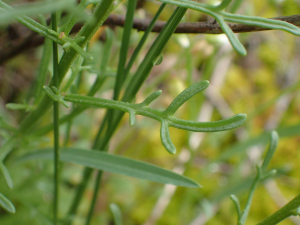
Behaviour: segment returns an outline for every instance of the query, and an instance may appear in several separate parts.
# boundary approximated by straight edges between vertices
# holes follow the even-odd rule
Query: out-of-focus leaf
[[[262,144],[267,144],[269,140],[270,134],[270,132],[264,132],[262,134],[242,142],[240,142],[234,145],[232,145],[228,148],[224,150],[224,153],[219,156],[216,160],[217,161],[223,161],[228,159],[231,157],[241,154],[245,153],[250,146],[252,146]],[[291,126],[278,128],[276,129],[278,134],[281,138],[285,137],[289,137],[293,136],[298,135],[300,134],[300,124],[299,124]]]
[[[122,225],[122,216],[121,211],[117,204],[113,203],[111,204],[110,205],[110,209],[113,215],[114,220],[115,224],[116,225]]]
[[[91,151],[83,149],[73,148],[62,148],[61,150],[60,159],[65,162],[69,162],[79,164],[88,167],[96,169],[129,176],[148,180],[160,183],[168,184],[172,184],[177,186],[192,187],[201,187],[196,182],[182,175],[173,172],[148,163],[127,158],[120,156],[110,154],[103,152],[95,151]],[[42,150],[38,150],[23,156],[20,160],[22,161],[26,160],[35,159],[53,159],[53,154],[52,149],[46,149]]]

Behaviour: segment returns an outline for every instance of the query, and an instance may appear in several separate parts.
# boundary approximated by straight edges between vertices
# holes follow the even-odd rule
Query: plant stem
[[[174,12],[163,30],[160,34],[151,48],[148,53],[135,75],[133,79],[138,79],[138,81],[128,87],[127,91],[127,96],[122,99],[124,101],[129,102],[133,99],[145,80],[148,76],[153,66],[153,62],[155,58],[160,55],[162,50],[175,30],[180,21],[184,15],[187,9],[178,7]],[[78,207],[83,194],[93,170],[89,168],[85,168],[83,174],[82,179],[83,179],[79,185],[70,209],[69,211],[69,215],[72,215],[76,213]],[[106,148],[110,139],[111,138],[125,112],[116,112],[114,119],[112,122],[112,126],[110,126],[110,129],[106,130],[104,137],[100,140],[95,140],[94,149],[102,150]]]
[[[279,210],[270,216],[259,223],[257,224],[260,225],[271,225],[276,224],[292,215],[294,215],[294,210],[296,210],[300,205],[300,195],[298,195],[292,200]]]
[[[93,194],[93,198],[90,206],[89,212],[87,218],[86,225],[89,225],[94,211],[95,205],[97,201],[97,197],[99,192],[100,185],[102,177],[103,171],[99,170],[101,171],[97,171],[97,176],[95,182],[94,190]]]
[[[59,183],[59,102],[54,101],[53,104],[53,116],[54,138],[54,201],[53,205],[54,215],[53,221],[55,225],[57,224],[58,205],[58,201],[59,197],[58,198],[59,191],[58,187]],[[53,41],[53,85],[57,88],[59,88],[59,83],[58,64],[58,54],[57,43]],[[51,14],[52,28],[55,31],[57,31],[57,16],[55,12]]]

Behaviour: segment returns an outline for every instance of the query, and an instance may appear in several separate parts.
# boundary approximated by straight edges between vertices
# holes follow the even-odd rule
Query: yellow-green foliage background
[[[257,156],[267,148],[267,141],[259,142],[257,154],[245,147],[239,148],[237,152],[217,162],[220,155],[238,143],[260,136],[271,129],[276,129],[300,124],[299,107],[299,61],[300,43],[299,38],[282,31],[263,31],[265,32],[238,34],[239,38],[248,50],[248,56],[242,57],[233,51],[224,35],[199,35],[175,34],[164,50],[162,64],[156,65],[135,99],[138,103],[153,91],[161,89],[164,93],[150,107],[164,109],[182,91],[194,82],[209,79],[212,84],[207,88],[217,92],[216,102],[213,102],[208,90],[202,92],[191,99],[175,114],[179,118],[197,120],[198,114],[208,106],[212,107],[211,120],[218,120],[240,112],[248,115],[248,120],[242,128],[232,131],[205,134],[200,146],[194,150],[189,143],[191,133],[174,129],[170,130],[172,140],[177,149],[177,153],[174,157],[167,153],[161,143],[159,134],[160,124],[148,118],[138,117],[135,125],[130,127],[126,115],[110,145],[110,152],[149,162],[171,170],[180,163],[178,157],[183,149],[190,151],[191,157],[185,165],[185,175],[204,185],[202,189],[177,188],[163,213],[154,224],[188,225],[200,215],[207,219],[203,225],[236,224],[237,215],[228,195],[235,193],[240,199],[243,208],[250,187],[242,185],[240,191],[233,192],[239,184],[246,184],[246,180],[255,176],[255,164],[260,163],[263,157]],[[16,215],[8,215],[0,208],[0,224],[46,224],[52,200],[52,167],[47,161],[22,164],[8,164],[16,185],[14,191],[6,190],[2,175],[0,186],[4,187],[3,193],[13,201],[17,210]],[[124,224],[144,224],[148,219],[158,199],[163,193],[164,185],[112,174],[105,173],[97,203],[92,224],[108,224],[111,219],[109,204],[114,202],[118,204],[123,214]],[[281,171],[270,188],[266,189],[266,184],[260,184],[255,194],[251,210],[246,224],[255,224],[280,208],[278,201],[285,203],[300,193],[299,167],[300,130],[289,137],[282,137],[269,168],[275,168]],[[237,13],[266,17],[285,16],[300,13],[300,2],[293,0],[277,1],[245,0]],[[102,109],[91,109],[74,119],[69,146],[89,147],[95,135],[104,113]],[[6,83],[3,79],[1,95],[4,102],[12,84],[9,78],[17,73],[36,75],[42,48],[25,52],[4,64]],[[67,211],[76,184],[80,181],[81,167],[67,164],[63,168],[60,201],[61,216]],[[19,153],[51,145],[53,133],[49,133],[46,137],[33,139],[29,142],[24,141],[20,147]],[[114,45],[109,65],[112,70],[116,68],[119,51],[122,28],[115,27]],[[90,183],[75,224],[83,224],[92,196],[93,184]],[[146,1],[142,8],[136,10],[136,17],[151,18],[159,7],[158,2]],[[1,115],[13,124],[21,118],[21,113],[11,112],[1,106]],[[113,79],[109,78],[98,96],[110,98]],[[200,13],[189,10],[184,21],[195,22],[204,17]],[[95,75],[84,74],[83,86],[80,92],[85,94]],[[92,42],[88,48],[96,57],[102,48],[102,42]],[[132,52],[142,34],[134,30],[132,34],[130,51]],[[28,84],[11,101],[20,102],[30,89]],[[138,60],[140,62],[157,34],[152,33]],[[174,7],[168,6],[161,16],[160,20],[166,20],[173,11]],[[125,14],[127,5],[123,4],[114,13]],[[39,125],[47,124],[52,116],[50,111]],[[296,86],[285,95],[286,99],[282,100],[278,97],[292,86]],[[269,191],[277,187],[280,194],[271,195]],[[286,220],[280,224],[286,225],[295,224],[292,220]],[[61,126],[61,137],[63,141],[66,126]],[[3,141],[7,134],[1,130]],[[215,80],[211,81],[212,73]]]

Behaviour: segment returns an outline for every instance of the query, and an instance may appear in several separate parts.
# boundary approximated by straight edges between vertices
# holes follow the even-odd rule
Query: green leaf
[[[14,206],[5,196],[0,193],[0,205],[7,211],[11,213],[15,213],[16,211]]]
[[[181,105],[183,105],[185,102],[196,94],[200,92],[207,88],[209,84],[209,81],[205,80],[206,81],[202,81],[195,84],[186,89],[177,96],[171,103],[165,111],[168,115],[173,115]]]
[[[219,24],[224,33],[226,34],[229,40],[233,47],[238,53],[242,55],[246,55],[246,51],[244,47],[239,41],[227,24],[225,22],[223,17],[220,13],[219,11],[215,11],[214,7],[205,4],[187,0],[158,0],[165,3],[173,4],[182,7],[186,8],[190,8],[214,17]],[[229,2],[226,2],[225,4],[225,5]],[[224,5],[220,6],[223,7]]]
[[[276,131],[272,131],[271,134],[271,140],[267,154],[262,165],[262,171],[264,172],[266,169],[273,156],[274,153],[278,145],[279,137],[277,132]]]
[[[241,214],[241,209],[239,200],[236,196],[232,194],[233,195],[230,195],[231,200],[233,201],[238,215],[238,222],[240,218],[242,213]]]
[[[186,120],[179,119],[174,117],[169,117],[169,126],[181,129],[197,132],[215,132],[229,130],[236,128],[242,125],[245,121],[247,117],[245,114],[240,113],[228,118],[218,121],[206,122],[197,122]]]
[[[260,145],[269,143],[270,133],[272,132],[265,132],[255,137],[252,137],[242,142],[237,142],[239,143],[229,146],[231,147],[226,148],[222,154],[217,157],[216,161],[224,161],[230,158],[231,157],[239,155],[245,153],[249,147],[256,145]],[[290,137],[295,136],[300,134],[300,123],[295,125],[283,127],[280,127],[276,129],[278,133],[279,137],[283,138],[284,137]]]
[[[182,175],[173,172],[148,163],[127,158],[120,156],[110,154],[103,152],[95,151],[91,151],[83,149],[75,148],[61,148],[61,152],[60,159],[65,162],[69,162],[79,164],[88,167],[96,169],[110,172],[147,180],[165,184],[172,184],[177,186],[192,187],[201,187],[196,182]],[[21,157],[20,161],[24,161],[32,159],[53,159],[53,149],[45,149],[41,150],[35,151]]]
[[[168,122],[166,121],[162,121],[161,124],[161,129],[160,133],[161,139],[163,145],[169,153],[174,154],[176,153],[176,149],[172,142],[169,131],[168,126]]]
[[[113,215],[115,225],[122,225],[122,218],[121,211],[117,204],[113,203],[111,204],[110,205],[110,209]]]
[[[264,18],[252,16],[247,16],[243,15],[233,14],[225,12],[220,12],[221,15],[223,15],[225,20],[229,22],[239,23],[254,26],[258,26],[270,29],[282,30],[295,35],[300,36],[300,28],[294,25],[284,21],[271,19]]]
[[[157,98],[161,95],[162,91],[161,90],[157,90],[159,91],[156,91],[150,95],[141,103],[139,104],[142,106],[147,106]]]
[[[13,187],[13,182],[9,173],[9,172],[3,163],[0,163],[0,167],[1,169],[7,184],[10,189],[14,188]]]

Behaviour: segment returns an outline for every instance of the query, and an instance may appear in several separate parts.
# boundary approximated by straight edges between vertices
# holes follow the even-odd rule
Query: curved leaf
[[[163,145],[169,153],[174,154],[176,153],[176,149],[172,142],[171,138],[170,138],[168,122],[166,121],[162,121],[161,125],[161,129],[160,133],[161,139]]]
[[[203,90],[207,88],[209,84],[209,81],[205,80],[194,84],[183,91],[175,98],[164,112],[168,114],[169,115],[173,115],[181,105],[183,105],[185,102],[196,94]]]
[[[272,131],[271,134],[271,140],[267,154],[263,162],[262,167],[263,172],[265,171],[268,165],[271,160],[276,149],[278,145],[279,139],[278,133],[276,131]]]
[[[83,149],[75,148],[61,148],[60,159],[65,162],[69,162],[79,164],[87,167],[119,174],[126,175],[128,176],[166,184],[172,184],[177,186],[192,187],[201,187],[196,182],[184,176],[162,168],[145,162],[135,160],[120,156],[110,154],[103,152],[95,151],[91,151]],[[38,150],[21,157],[20,161],[26,161],[32,159],[53,159],[53,149],[45,149],[43,150]]]
[[[112,212],[115,224],[116,225],[122,225],[122,216],[121,211],[117,204],[113,203],[111,203],[109,207],[110,207],[111,212]]]

